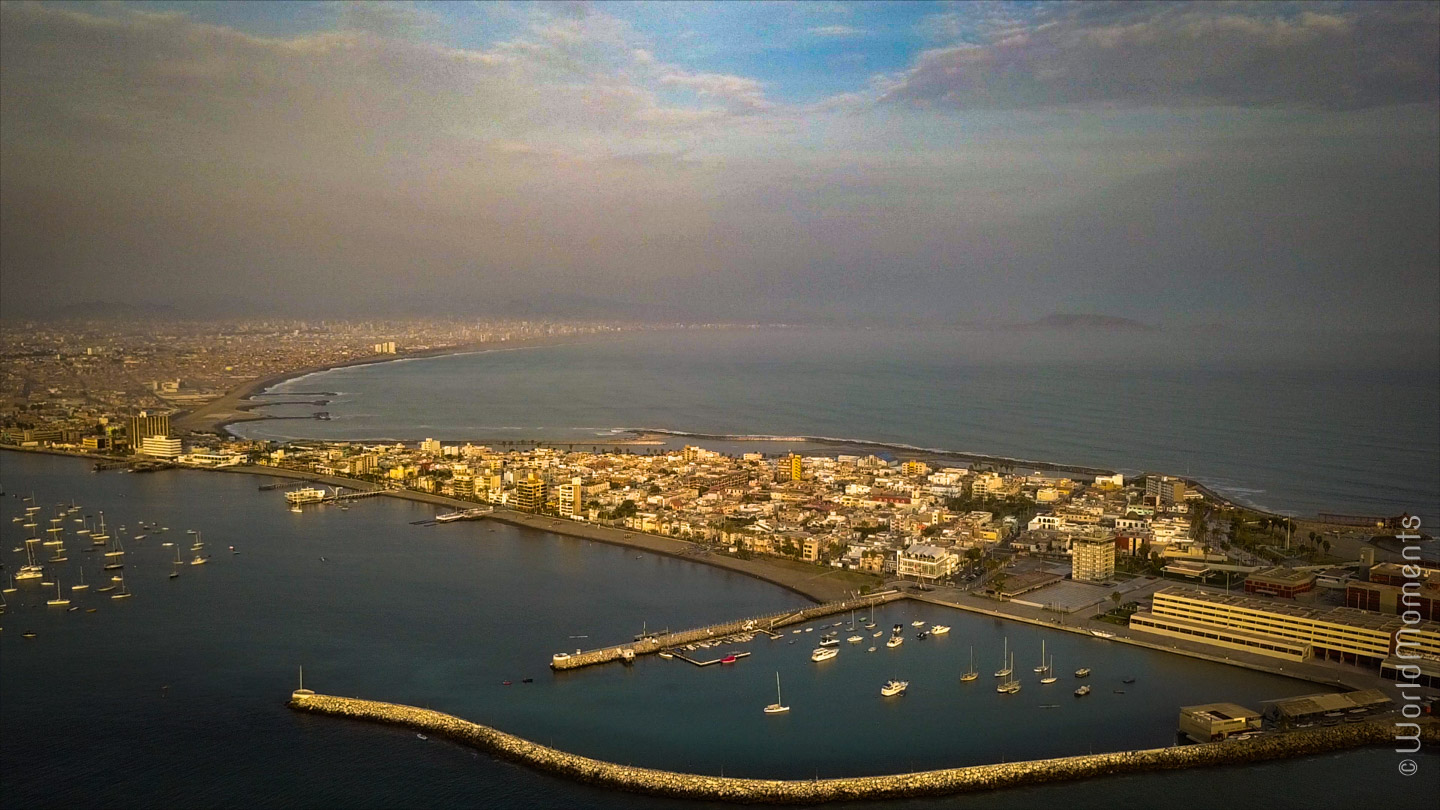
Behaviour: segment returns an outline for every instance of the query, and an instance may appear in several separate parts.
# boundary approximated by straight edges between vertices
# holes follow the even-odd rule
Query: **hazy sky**
[[[1029,320],[1053,311],[1109,313],[1157,324],[1434,327],[1440,315],[1440,3],[1102,3],[502,4],[2,3],[0,14],[0,306],[11,315],[75,300],[281,306],[293,311],[477,311],[515,300],[539,310],[583,311],[595,301],[653,304],[697,318],[925,317],[952,320]]]

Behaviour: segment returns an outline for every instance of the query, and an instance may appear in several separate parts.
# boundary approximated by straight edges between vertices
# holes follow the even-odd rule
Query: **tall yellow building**
[[[1107,537],[1077,537],[1072,542],[1072,579],[1090,582],[1104,582],[1114,577],[1115,567],[1115,542]]]
[[[581,477],[574,477],[567,483],[561,485],[558,489],[560,515],[568,517],[573,517],[583,514],[584,490]]]
[[[802,480],[803,474],[803,458],[797,454],[791,454],[788,460],[790,477],[791,481],[798,481]]]
[[[539,512],[544,507],[547,497],[547,482],[532,471],[523,479],[517,482],[515,508],[522,511]]]

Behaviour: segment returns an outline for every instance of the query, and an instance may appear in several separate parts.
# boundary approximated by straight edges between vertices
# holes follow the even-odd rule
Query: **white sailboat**
[[[92,545],[103,546],[109,541],[110,537],[107,533],[105,526],[103,512],[100,512],[98,518],[98,528],[95,533],[91,534]]]
[[[997,686],[997,693],[1016,694],[1021,688],[1020,680],[1010,677]],[[1013,653],[1011,652],[1012,660],[1008,662],[1005,671],[1008,673],[1013,672]]]
[[[119,592],[110,594],[112,599],[122,599],[131,597],[133,594],[127,590],[122,574],[120,579]]]
[[[1057,678],[1054,674],[1053,665],[1053,655],[1047,664],[1040,680],[1040,684],[1047,685],[1057,682]]]
[[[970,664],[968,670],[961,675],[960,680],[963,682],[969,682],[978,679],[978,673],[975,668],[974,663],[974,659],[973,646],[971,646],[969,655],[970,659]]]
[[[58,606],[67,606],[70,604],[70,600],[62,596],[60,585],[57,578],[56,585],[56,597],[47,601],[47,605]]]
[[[13,575],[7,575],[8,579],[8,586],[3,589],[3,593],[14,593],[17,589],[14,583],[14,579]]]
[[[1008,640],[1008,636],[1004,640],[1004,645],[1002,649],[1002,668],[994,673],[994,677],[1001,678],[1005,678],[1012,674],[1013,669],[1009,663]]]
[[[22,566],[15,578],[22,581],[36,579],[42,579],[44,574],[43,567],[36,562],[34,554],[34,544],[39,538],[31,538],[26,540],[26,549],[28,564]]]
[[[206,558],[200,554],[204,547],[200,534],[197,530],[195,543],[191,545],[191,550],[196,552],[195,557],[191,560],[190,565],[201,565],[207,562]]]
[[[114,544],[110,550],[104,553],[106,561],[102,568],[105,570],[116,570],[124,568],[124,550],[119,537],[117,534]]]
[[[175,557],[174,564],[172,567],[172,571],[169,575],[170,579],[178,578],[180,567],[182,563],[179,550],[177,547],[175,550]]]
[[[777,702],[766,706],[763,711],[767,714],[776,714],[788,712],[790,708],[782,703],[780,688],[780,678],[777,670],[776,674],[777,690]]]
[[[1046,669],[1046,661],[1045,642],[1042,638],[1042,653],[1040,665],[1036,667],[1032,670],[1036,673],[1043,673]]]
[[[80,569],[80,583],[72,586],[72,591],[87,590],[90,586],[84,582],[83,574],[84,570],[83,565]]]

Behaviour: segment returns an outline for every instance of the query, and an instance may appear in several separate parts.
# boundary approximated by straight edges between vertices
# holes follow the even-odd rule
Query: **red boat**
[[[736,655],[732,654],[722,657],[721,662],[723,664],[733,664],[738,660]]]

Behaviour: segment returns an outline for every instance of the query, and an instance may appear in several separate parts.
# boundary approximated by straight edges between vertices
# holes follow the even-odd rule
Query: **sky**
[[[0,2],[0,313],[11,318],[72,306],[163,304],[198,313],[623,315],[695,320],[1015,323],[1059,312],[1120,316],[1167,328],[1401,329],[1435,332],[1440,316],[1440,7],[1437,3],[469,3],[36,3]]]

